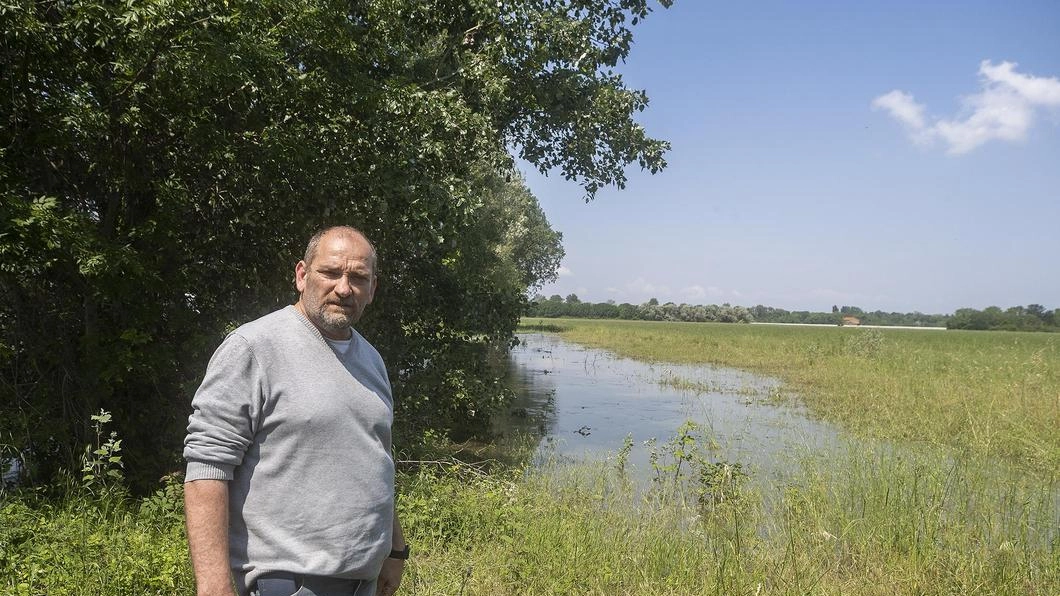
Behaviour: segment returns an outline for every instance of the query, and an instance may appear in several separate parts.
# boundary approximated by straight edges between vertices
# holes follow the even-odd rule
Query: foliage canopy
[[[631,26],[651,12],[646,0],[370,0],[362,2],[227,1],[45,2],[14,0],[0,7],[0,293],[0,367],[3,371],[0,441],[34,457],[30,469],[43,481],[60,463],[71,467],[91,432],[90,415],[104,407],[115,415],[131,480],[142,482],[174,468],[189,398],[213,349],[227,330],[292,300],[291,270],[311,232],[325,223],[354,223],[380,246],[381,286],[362,331],[379,347],[391,368],[407,434],[430,425],[444,430],[481,428],[485,415],[503,394],[487,357],[508,343],[529,290],[553,276],[563,250],[539,207],[512,167],[509,149],[534,166],[582,183],[588,201],[603,185],[623,186],[627,164],[658,172],[668,145],[648,137],[633,117],[648,104],[644,92],[628,89],[614,68],[632,49]]]

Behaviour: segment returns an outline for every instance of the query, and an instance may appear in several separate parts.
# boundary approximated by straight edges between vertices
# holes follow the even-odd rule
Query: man
[[[227,337],[211,358],[203,382],[194,396],[184,452],[187,463],[185,494],[188,537],[199,596],[293,594],[323,596],[390,596],[397,591],[408,550],[394,508],[394,463],[391,452],[392,398],[385,367],[377,351],[352,327],[372,300],[377,284],[375,247],[355,228],[340,226],[322,230],[310,240],[303,260],[294,267],[298,302],[240,327]]]

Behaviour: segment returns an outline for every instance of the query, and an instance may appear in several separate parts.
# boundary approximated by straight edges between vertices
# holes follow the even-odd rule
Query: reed
[[[701,475],[691,460],[679,471],[670,463],[687,456],[663,449],[660,467],[683,476],[676,484],[664,473],[646,489],[627,482],[619,465],[563,465],[507,476],[467,477],[455,472],[408,478],[400,506],[419,554],[409,566],[405,589],[415,595],[592,594],[666,595],[719,594],[1005,594],[1054,595],[1060,585],[1060,549],[1056,532],[1056,485],[1050,490],[1035,482],[999,482],[995,474],[973,461],[884,449],[867,451],[853,443],[840,454],[825,461],[809,456],[777,489],[762,493],[748,482],[730,481],[720,494],[718,475]]]

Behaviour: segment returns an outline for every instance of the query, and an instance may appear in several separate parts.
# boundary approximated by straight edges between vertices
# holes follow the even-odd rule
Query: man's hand
[[[387,558],[384,562],[379,576],[377,582],[376,596],[392,596],[396,593],[401,581],[405,562],[404,560]]]
[[[377,581],[376,596],[393,596],[398,590],[406,560],[400,559],[386,558]],[[395,506],[393,514],[393,533],[391,546],[392,550],[405,550],[409,547],[405,540],[402,528],[398,518],[395,499]]]

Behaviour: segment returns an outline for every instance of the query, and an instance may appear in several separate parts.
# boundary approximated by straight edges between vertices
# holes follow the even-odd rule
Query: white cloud
[[[898,89],[873,99],[872,108],[886,111],[904,126],[914,142],[927,143],[940,139],[949,146],[947,151],[952,154],[966,153],[992,140],[1016,142],[1024,140],[1034,121],[1035,114],[1039,109],[1060,107],[1060,80],[1054,77],[1037,77],[1016,72],[1017,63],[1006,61],[996,65],[987,59],[980,63],[981,92],[963,98],[963,112],[960,117],[949,119],[941,118],[929,125],[925,116],[926,108],[915,101],[912,95]]]
[[[872,105],[874,109],[883,109],[889,111],[893,117],[904,125],[914,130],[922,129],[925,125],[924,113],[925,109],[923,105],[919,104],[914,100],[912,95],[899,90],[892,91],[873,100]]]
[[[693,303],[707,299],[715,301],[720,300],[727,300],[733,297],[738,297],[741,295],[738,291],[732,290],[727,291],[717,287],[713,286],[704,287],[698,284],[683,288],[679,293],[680,297],[684,300]]]
[[[557,269],[557,273],[559,277],[565,277],[573,275],[572,270],[565,266],[561,266]]]
[[[671,292],[669,287],[665,285],[658,285],[650,283],[642,277],[639,277],[634,280],[626,284],[625,288],[630,295],[647,299],[653,297],[657,298],[661,301],[665,301],[665,297],[669,296]]]
[[[699,285],[694,285],[682,289],[680,292],[680,296],[687,300],[700,300],[706,297],[707,293],[706,289]]]
[[[1016,63],[1004,62],[996,66],[987,60],[980,64],[980,74],[990,81],[1002,84],[1012,89],[1032,103],[1047,106],[1060,106],[1060,80],[1054,77],[1048,78],[1023,75],[1015,72]]]

